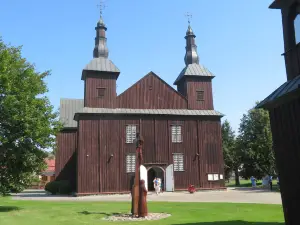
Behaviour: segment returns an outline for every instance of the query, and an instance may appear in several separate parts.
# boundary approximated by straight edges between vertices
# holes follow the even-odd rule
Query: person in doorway
[[[161,184],[162,182],[160,178],[156,179],[158,180],[157,187],[157,193],[160,194],[161,192]]]
[[[157,195],[158,195],[159,189],[158,191],[159,187],[159,182],[157,178],[155,177],[153,181],[154,185],[154,188]]]
[[[250,179],[251,181],[251,183],[253,188],[256,187],[256,180],[252,175]]]

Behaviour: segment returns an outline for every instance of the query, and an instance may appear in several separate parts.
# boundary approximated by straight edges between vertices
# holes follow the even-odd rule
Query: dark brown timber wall
[[[86,107],[99,108],[115,108],[116,106],[116,96],[117,98],[116,89],[116,75],[112,74],[105,73],[101,73],[93,72],[89,71],[89,72],[85,79],[84,98],[84,106]],[[103,96],[99,96],[98,94],[99,89],[103,89]]]
[[[299,224],[299,206],[300,198],[299,194],[300,188],[300,139],[300,98],[298,98],[282,105],[270,111],[270,116],[273,139],[276,161],[279,173],[280,182],[280,186],[282,197],[283,207],[287,224]]]
[[[173,163],[172,153],[184,153],[184,172],[174,172],[175,185],[175,189],[187,189],[189,184],[193,184],[198,188],[217,188],[224,187],[224,181],[218,181],[212,182],[207,179],[207,173],[212,173],[223,174],[223,158],[221,146],[221,133],[220,120],[215,118],[191,118],[187,119],[171,117],[133,117],[125,116],[121,117],[99,116],[81,116],[79,123],[78,171],[78,188],[77,192],[80,194],[89,194],[119,192],[126,192],[130,190],[130,180],[134,173],[126,173],[126,168],[125,159],[127,153],[135,153],[135,144],[125,144],[125,127],[129,124],[136,124],[145,140],[143,152],[144,160],[145,165],[159,164],[165,167]],[[182,124],[183,143],[171,143],[171,126],[173,123]],[[199,156],[195,155],[199,152]]]
[[[187,109],[187,101],[185,97],[184,97],[171,87],[159,77],[152,73],[150,73],[140,80],[124,92],[117,97],[118,101],[118,107],[121,108],[149,109]]]
[[[214,109],[213,104],[212,87],[212,83],[210,78],[198,79],[196,80],[191,78],[187,78],[186,80],[187,90],[186,88],[187,93],[188,103],[188,107],[189,109],[208,110],[212,110]],[[197,91],[199,91],[201,90],[203,91],[204,99],[203,101],[197,101]]]
[[[58,146],[55,158],[56,158],[55,163],[55,179],[58,180],[69,180],[71,184],[74,191],[76,190],[76,159],[77,137],[77,133],[76,129],[71,129],[73,130],[64,130],[60,132],[57,136],[57,144]]]

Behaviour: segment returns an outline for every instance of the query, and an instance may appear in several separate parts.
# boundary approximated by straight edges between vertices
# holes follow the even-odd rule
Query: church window
[[[133,153],[129,153],[131,154],[127,154],[126,157],[126,171],[127,173],[131,173],[135,172],[135,154]]]
[[[197,101],[204,101],[204,91],[203,90],[199,90],[196,92],[197,96]]]
[[[174,143],[178,143],[182,142],[181,125],[172,125],[171,128],[172,142]]]
[[[97,96],[101,98],[104,97],[105,93],[105,90],[107,89],[103,88],[97,88]]]
[[[133,143],[136,138],[136,132],[137,128],[136,130],[137,126],[135,125],[127,125],[126,128],[126,143]]]
[[[184,154],[180,153],[174,153],[173,156],[174,171],[184,171]]]

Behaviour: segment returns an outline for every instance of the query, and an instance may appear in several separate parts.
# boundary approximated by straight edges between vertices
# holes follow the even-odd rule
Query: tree
[[[45,168],[44,158],[47,157],[46,149],[51,148],[55,141],[55,134],[60,128],[60,124],[57,119],[57,113],[54,113],[49,100],[45,95],[47,88],[44,78],[49,75],[49,71],[41,73],[35,71],[34,66],[21,57],[21,48],[8,46],[0,39],[0,194],[8,194],[12,189],[20,191],[30,185],[34,177]]]
[[[241,159],[243,164],[242,172],[242,176],[247,179],[253,176],[260,180],[266,174],[275,174],[275,160],[273,151],[272,146],[272,137],[269,119],[269,115],[267,111],[263,109],[254,109],[249,110],[247,114],[244,114],[241,120],[240,126],[239,130],[240,134],[237,140],[237,145],[239,149],[241,155]]]
[[[236,185],[240,185],[239,179],[239,175],[238,171],[240,164],[240,159],[237,150],[236,145],[235,134],[231,127],[229,122],[226,119],[222,125],[221,129],[222,133],[222,145],[224,158],[225,168],[225,179],[229,179],[232,172],[236,173],[235,174],[235,179]]]

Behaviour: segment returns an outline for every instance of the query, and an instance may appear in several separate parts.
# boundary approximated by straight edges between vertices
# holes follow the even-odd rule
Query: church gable
[[[147,109],[187,109],[187,99],[179,93],[164,81],[152,72],[151,72],[137,82],[132,86],[122,93],[117,97],[118,105],[119,108],[124,108]]]

